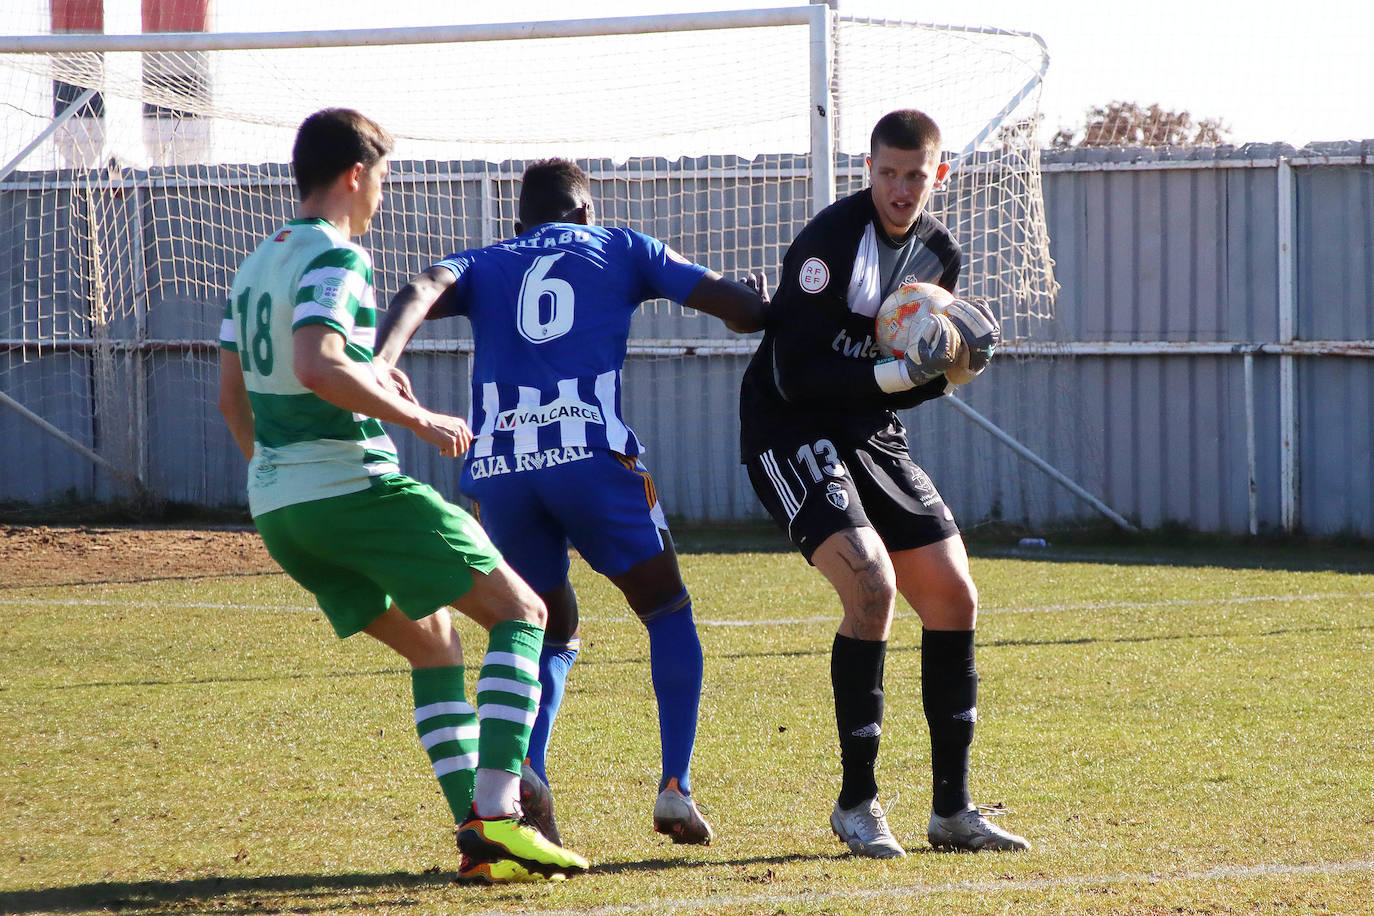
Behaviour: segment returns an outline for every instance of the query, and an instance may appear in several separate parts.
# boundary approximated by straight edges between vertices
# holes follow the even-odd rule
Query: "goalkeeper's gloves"
[[[928,313],[917,322],[904,357],[906,370],[912,385],[919,385],[936,378],[958,365],[960,334],[956,323],[944,314]]]
[[[968,371],[976,376],[987,367],[1001,341],[1000,327],[996,316],[985,299],[975,298],[965,300],[956,298],[946,309],[944,313],[954,325],[968,351]]]

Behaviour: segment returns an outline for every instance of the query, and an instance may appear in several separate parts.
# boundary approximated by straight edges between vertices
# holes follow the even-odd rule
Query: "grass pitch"
[[[942,913],[1349,914],[1374,912],[1374,719],[1374,567],[1357,553],[1341,558],[1267,550],[1080,548],[974,553],[983,606],[979,627],[980,713],[972,776],[975,799],[1008,807],[1005,823],[1035,844],[1030,854],[934,855],[923,841],[929,802],[928,743],[919,694],[919,622],[903,607],[889,647],[886,718],[879,774],[894,830],[912,854],[896,863],[853,860],[831,836],[827,819],[839,782],[827,658],[839,607],[822,578],[794,554],[685,536],[682,559],[708,661],[693,786],[718,832],[710,847],[675,847],[650,830],[658,767],[656,724],[644,633],[608,585],[575,562],[585,634],[549,762],[565,842],[592,858],[594,873],[559,886],[465,887],[452,883],[457,862],[447,812],[411,726],[408,675],[398,659],[362,636],[340,644],[304,594],[282,575],[0,590],[0,912],[255,913]],[[484,635],[464,623],[470,663],[480,659]]]

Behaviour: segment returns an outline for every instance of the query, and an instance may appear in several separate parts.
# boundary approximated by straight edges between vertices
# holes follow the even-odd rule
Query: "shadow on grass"
[[[398,666],[376,669],[335,672],[275,672],[270,674],[156,679],[114,680],[47,685],[42,689],[63,690],[120,687],[184,686],[203,684],[219,684],[273,682],[300,680],[324,680],[338,678],[357,678],[392,675],[409,675],[410,669]],[[0,687],[0,693],[6,688]]]
[[[680,520],[671,524],[672,539],[677,552],[684,554],[717,553],[722,554],[745,553],[795,553],[795,548],[784,534],[770,522],[752,523],[742,523],[738,525],[717,524],[713,525],[687,523]]]
[[[253,913],[292,912],[346,908],[350,892],[434,888],[453,885],[453,873],[435,870],[418,874],[408,873],[317,875],[302,874],[249,877],[210,877],[181,880],[124,882],[97,882],[29,891],[0,892],[0,913],[83,912],[105,911],[130,912],[168,908],[185,909],[187,904],[223,898],[288,895],[292,901],[246,899],[233,904],[215,903],[216,913]],[[313,906],[301,906],[299,897],[325,898]],[[404,900],[374,901],[375,905],[404,905]]]
[[[183,575],[141,576],[134,572],[120,578],[77,578],[65,581],[43,582],[38,584],[22,583],[0,583],[0,591],[21,590],[27,591],[109,585],[140,585],[148,583],[173,582],[189,582],[213,579],[234,579],[276,577],[284,576],[285,572],[279,569],[237,572],[191,573]]]
[[[782,855],[745,857],[706,862],[680,859],[666,859],[658,858],[594,865],[592,875],[607,875],[630,874],[686,867],[695,868],[718,866],[742,867],[760,865],[777,865],[800,861],[816,861],[827,857],[810,854],[795,853]],[[842,859],[848,853],[837,856]]]
[[[97,882],[37,890],[0,892],[0,914],[51,913],[192,911],[199,903],[219,914],[307,913],[350,909],[364,893],[368,910],[400,908],[420,903],[405,892],[445,888],[468,889],[494,895],[545,884],[491,888],[484,885],[467,885],[457,882],[454,872],[435,869],[421,873],[397,872],[374,874],[309,875],[303,874],[244,877],[210,877],[180,880],[121,882]],[[588,878],[698,867],[774,865],[818,858],[814,855],[789,854],[739,858],[706,863],[678,858],[656,858],[596,865]],[[390,899],[378,899],[376,894],[394,891]]]

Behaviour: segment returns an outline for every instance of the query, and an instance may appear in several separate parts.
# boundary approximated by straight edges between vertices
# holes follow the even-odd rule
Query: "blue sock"
[[[663,773],[659,789],[665,788],[670,779],[676,778],[681,792],[690,793],[689,767],[694,746],[703,676],[703,654],[693,618],[690,599],[685,591],[681,597],[665,606],[660,613],[645,615],[650,644],[651,675],[659,712]]]
[[[539,661],[539,679],[542,691],[539,706],[530,737],[528,755],[531,768],[547,783],[546,761],[552,728],[564,695],[567,677],[577,655],[580,645],[580,638],[574,638],[564,643],[544,642]]]

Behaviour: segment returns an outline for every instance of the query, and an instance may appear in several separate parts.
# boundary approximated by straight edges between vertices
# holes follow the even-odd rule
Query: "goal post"
[[[415,273],[450,252],[510,237],[523,165],[548,155],[574,158],[589,172],[600,220],[657,235],[693,259],[730,276],[758,268],[775,277],[784,250],[809,217],[834,198],[864,185],[868,130],[893,107],[923,107],[941,123],[955,173],[931,203],[969,254],[962,290],[997,302],[1011,340],[1052,312],[1055,288],[1040,196],[1037,138],[1015,124],[1032,120],[1047,56],[1035,35],[858,17],[819,6],[564,21],[269,32],[237,30],[228,4],[204,33],[0,35],[0,91],[11,104],[0,112],[0,234],[0,456],[40,455],[35,477],[0,496],[39,502],[67,489],[98,497],[123,490],[118,475],[96,474],[77,444],[165,499],[210,505],[241,502],[242,466],[215,408],[217,320],[235,269],[260,238],[293,214],[296,193],[287,161],[295,129],[310,111],[336,105],[358,108],[397,138],[383,208],[363,243],[373,254],[381,303]],[[659,302],[636,317],[628,372],[638,378],[630,417],[652,443],[693,436],[709,454],[705,474],[735,482],[679,511],[700,518],[755,517],[757,511],[738,479],[733,432],[733,389],[756,339],[734,337],[708,317]],[[438,409],[467,413],[467,327],[439,321],[418,334],[409,369]],[[440,483],[457,479],[453,465],[403,444],[407,469]],[[669,377],[709,393],[687,412],[658,381]],[[38,426],[14,404],[65,434],[32,448]],[[331,4],[307,2],[312,7],[328,22]]]

